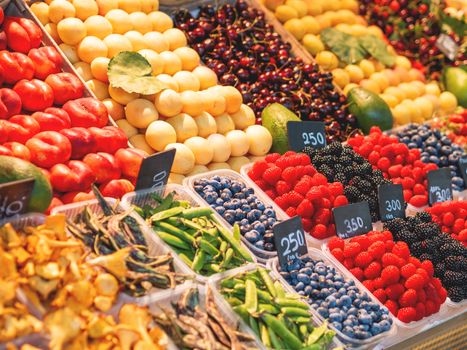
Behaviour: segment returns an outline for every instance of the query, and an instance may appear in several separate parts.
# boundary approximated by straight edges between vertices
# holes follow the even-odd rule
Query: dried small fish
[[[155,320],[169,335],[177,346],[181,348],[188,349],[222,350],[233,349],[243,350],[256,348],[255,343],[255,338],[249,335],[237,331],[237,327],[229,325],[218,310],[213,298],[211,290],[207,286],[205,305],[205,310],[201,307],[199,299],[199,293],[197,288],[191,288],[184,292],[176,303],[173,303],[171,309],[163,308],[161,312],[153,316]]]

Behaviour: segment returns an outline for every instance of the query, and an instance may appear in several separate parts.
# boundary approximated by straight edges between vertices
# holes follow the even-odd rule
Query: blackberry
[[[338,156],[342,153],[343,149],[343,147],[341,143],[339,142],[334,142],[327,146],[326,149],[331,155]]]
[[[438,249],[438,245],[434,240],[430,239],[429,239],[424,242],[426,242],[426,246],[425,249],[432,254],[436,255]]]
[[[442,283],[447,287],[458,286],[463,286],[465,282],[466,278],[465,279],[466,275],[464,273],[452,271],[449,270],[445,272]]]
[[[409,226],[405,220],[400,218],[396,218],[396,219],[391,220],[384,223],[384,229],[388,230],[392,233],[396,235],[400,232],[404,230],[406,230],[411,231]]]
[[[325,176],[329,180],[327,181],[332,182],[334,177],[334,170],[329,166],[325,164],[319,167],[319,172]]]
[[[410,245],[418,241],[417,235],[409,230],[406,230],[404,229],[397,234],[397,239],[405,242]]]
[[[346,172],[346,167],[339,163],[334,166],[334,170],[336,174],[345,174]]]
[[[315,158],[317,156],[318,152],[319,151],[314,148],[309,146],[305,146],[302,151],[302,152],[306,154],[311,158]]]
[[[350,202],[354,202],[358,201],[360,194],[357,188],[353,186],[349,186],[344,189],[344,192],[346,196]]]
[[[450,299],[454,302],[459,302],[463,301],[466,295],[464,288],[455,286],[457,287],[451,287],[447,288],[447,292]]]
[[[435,276],[438,278],[443,279],[444,275],[446,271],[446,267],[445,263],[441,262],[436,264],[435,263],[434,268]]]
[[[467,260],[465,257],[461,256],[448,256],[445,260],[446,268],[449,270],[461,272],[462,271],[467,271]]]
[[[451,255],[458,256],[465,256],[465,249],[459,242],[452,239],[451,243],[447,243],[443,244],[440,248],[440,252],[444,257],[453,256]]]
[[[339,174],[336,174],[334,178],[335,181],[340,182],[345,185],[348,183],[345,174],[341,174],[343,173]]]
[[[373,171],[373,176],[375,177],[384,179],[384,177],[382,171],[378,169],[377,169]]]
[[[430,214],[428,212],[424,211],[422,212],[417,214],[418,218],[421,222],[428,223],[432,222],[432,218]]]
[[[368,175],[372,175],[373,171],[372,165],[368,162],[367,162],[362,165],[361,166],[363,173],[364,174]]]
[[[339,159],[339,160],[342,165],[346,167],[348,167],[352,165],[352,161],[351,157],[347,156],[344,156]]]
[[[425,253],[423,253],[418,257],[420,261],[429,260],[431,260],[432,257],[431,254]]]

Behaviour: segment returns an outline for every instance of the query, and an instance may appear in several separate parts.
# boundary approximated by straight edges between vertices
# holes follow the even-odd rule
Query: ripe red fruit
[[[399,268],[393,265],[391,265],[384,268],[381,273],[381,276],[385,282],[386,286],[398,282],[400,277]]]
[[[403,322],[405,323],[409,323],[413,321],[415,321],[417,315],[416,310],[414,307],[406,307],[398,310],[397,314],[397,318]]]

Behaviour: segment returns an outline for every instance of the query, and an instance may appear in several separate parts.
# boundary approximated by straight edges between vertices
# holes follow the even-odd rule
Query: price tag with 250
[[[290,261],[308,253],[302,222],[300,216],[296,216],[292,218],[279,223],[273,227],[275,243],[277,251],[279,262],[282,268],[286,267],[289,261]]]

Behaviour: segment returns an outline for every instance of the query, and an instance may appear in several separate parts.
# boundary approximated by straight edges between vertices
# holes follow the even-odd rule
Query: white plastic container
[[[204,206],[210,206],[194,189],[194,182],[201,179],[209,179],[215,176],[223,176],[240,182],[253,189],[256,196],[260,200],[267,206],[271,206],[276,213],[276,217],[279,222],[289,218],[287,214],[274,203],[269,197],[265,195],[263,191],[259,191],[252,186],[250,184],[246,179],[236,172],[229,170],[225,170],[221,169],[188,177],[184,180],[183,185],[191,190],[200,204]],[[254,254],[258,259],[259,262],[265,262],[269,259],[273,258],[278,255],[276,251],[268,251],[256,248],[256,247],[245,239],[242,234],[242,240],[245,244]],[[233,228],[221,215],[215,212],[216,216],[225,226],[232,230]]]
[[[392,320],[392,324],[389,330],[378,335],[364,340],[351,338],[336,329],[329,322],[329,327],[335,331],[338,338],[342,342],[348,347],[362,349],[370,348],[378,343],[384,338],[393,337],[396,331],[396,326],[395,317],[389,312],[389,316]],[[363,286],[355,277],[346,270],[343,269],[332,261],[319,250],[308,246],[308,254],[306,255],[317,261],[322,260],[326,265],[334,267],[346,280],[353,280],[360,292],[364,292],[376,303],[386,309],[386,307],[370,293]],[[279,269],[279,262],[277,258],[268,261],[268,266],[278,277],[282,284],[291,292],[295,292],[294,288],[281,276]],[[310,306],[310,308],[314,310],[319,318],[323,321],[326,320],[315,310]],[[306,300],[307,298],[303,297],[302,299]]]
[[[162,311],[161,307],[166,309],[170,307],[171,303],[175,303],[178,301],[185,291],[191,288],[197,288],[199,292],[199,299],[202,310],[205,310],[205,306],[206,286],[190,282],[183,285],[178,286],[174,289],[164,291],[160,293],[141,298],[138,302],[139,305],[148,306],[151,313],[156,315]],[[261,343],[254,333],[250,328],[246,326],[231,308],[225,300],[213,291],[214,302],[215,302],[217,309],[229,326],[238,326],[239,331],[250,335],[255,338],[255,346],[260,349],[264,349]],[[169,349],[178,349],[169,337]]]
[[[446,302],[441,305],[440,309],[437,313],[424,318],[418,321],[413,321],[409,323],[405,323],[401,321],[393,315],[396,323],[399,328],[403,330],[406,329],[413,329],[425,326],[429,324],[437,325],[443,322],[442,316],[446,311]],[[348,272],[351,276],[351,274],[331,253],[327,244],[323,244],[322,250],[327,258],[336,265],[342,270]],[[356,283],[359,283],[359,286],[372,296],[374,295],[361,283],[352,275]]]
[[[129,208],[135,205],[139,207],[143,207],[146,205],[153,207],[157,205],[151,195],[156,192],[154,189],[140,191],[127,193],[122,199],[122,206],[125,208]],[[175,192],[175,199],[181,199],[189,201],[193,207],[198,207],[202,206],[194,196],[194,194],[181,185],[170,184],[165,187],[165,195],[171,192]],[[177,253],[157,235],[150,225],[148,224],[151,236],[155,237],[160,245],[163,245],[170,250],[173,255],[178,257]],[[192,275],[196,275],[196,279],[203,284],[206,283],[210,276],[204,276],[193,271],[183,260],[179,258],[182,263],[187,267]],[[252,254],[250,254],[254,262],[256,262],[256,257]],[[225,227],[222,222],[219,223],[231,232],[230,227]],[[246,247],[241,241],[241,245],[246,249]],[[211,211],[215,214],[215,210]],[[217,275],[215,273],[211,276]]]
[[[164,255],[172,251],[165,245],[164,245],[158,237],[152,233],[152,231],[140,216],[133,211],[130,215],[137,221],[141,228],[144,237],[148,245],[148,255],[151,256]],[[102,211],[97,199],[96,199],[60,206],[53,209],[52,214],[62,213],[69,219],[73,219],[87,206],[95,213],[101,213]],[[176,272],[187,275],[189,280],[191,275],[194,277],[191,271],[177,255],[171,254],[173,257],[173,265]],[[116,199],[110,198],[105,198],[109,205],[121,211],[126,210]],[[153,288],[147,292],[149,293],[158,293],[161,289]],[[132,298],[136,300],[139,298]]]

